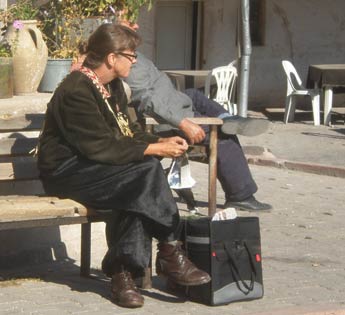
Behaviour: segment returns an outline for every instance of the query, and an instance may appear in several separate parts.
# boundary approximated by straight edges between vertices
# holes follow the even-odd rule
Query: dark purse
[[[188,257],[197,267],[209,273],[212,279],[210,283],[199,286],[191,286],[186,288],[187,295],[192,300],[210,305],[218,305],[227,304],[231,302],[256,299],[263,297],[263,281],[262,276],[261,253],[259,219],[256,217],[238,217],[231,220],[213,221],[209,218],[190,219],[184,221],[185,248]]]

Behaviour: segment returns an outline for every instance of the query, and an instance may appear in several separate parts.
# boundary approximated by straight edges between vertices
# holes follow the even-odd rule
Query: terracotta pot
[[[12,58],[8,57],[0,57],[0,99],[9,98],[13,97],[13,62]]]
[[[47,47],[43,39],[41,31],[37,27],[37,20],[24,20],[20,21],[24,26],[20,29],[13,28],[13,25],[9,25],[8,29],[5,35],[6,39],[11,43],[14,48],[13,59],[14,85],[14,95],[22,95],[31,94],[37,91],[37,88],[43,75],[46,65],[48,54]]]

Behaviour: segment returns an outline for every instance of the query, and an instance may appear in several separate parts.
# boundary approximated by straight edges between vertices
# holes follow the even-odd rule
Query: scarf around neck
[[[133,133],[130,128],[129,125],[128,119],[126,115],[120,111],[119,107],[116,103],[116,106],[117,112],[115,113],[107,100],[112,96],[100,81],[99,78],[95,72],[89,68],[83,66],[78,70],[82,73],[88,77],[96,87],[102,96],[102,97],[106,104],[108,109],[112,114],[115,119],[120,130],[123,135],[126,136],[133,137]]]

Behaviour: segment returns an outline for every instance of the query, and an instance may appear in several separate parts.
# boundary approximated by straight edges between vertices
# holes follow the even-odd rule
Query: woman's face
[[[116,58],[114,65],[114,70],[117,77],[124,78],[128,77],[131,67],[136,61],[137,56],[135,52],[130,50],[126,50],[115,54],[115,58]]]

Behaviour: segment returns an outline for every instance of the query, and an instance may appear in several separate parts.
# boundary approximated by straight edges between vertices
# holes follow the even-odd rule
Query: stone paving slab
[[[266,148],[277,158],[284,161],[288,161],[292,163],[306,163],[338,167],[345,167],[345,124],[341,123],[331,126],[314,126],[313,124],[299,121],[293,123],[285,124],[281,121],[270,118],[272,122],[269,131],[256,137],[249,137],[239,136],[242,146],[257,146]]]

